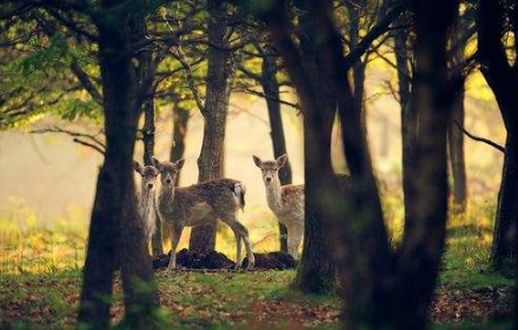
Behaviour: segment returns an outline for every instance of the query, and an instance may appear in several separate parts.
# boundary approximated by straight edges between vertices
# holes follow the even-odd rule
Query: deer
[[[243,183],[237,180],[226,178],[212,180],[185,187],[175,187],[174,184],[180,171],[186,161],[182,159],[175,162],[162,162],[153,157],[153,163],[160,173],[161,186],[157,200],[157,207],[160,218],[170,224],[172,228],[172,249],[168,265],[168,272],[176,268],[176,251],[184,227],[193,227],[210,224],[219,220],[228,225],[234,234],[236,242],[236,270],[241,268],[242,263],[241,256],[241,242],[243,242],[246,250],[248,261],[246,269],[253,269],[255,261],[250,241],[248,229],[238,221],[237,214],[240,209],[244,210],[246,189]]]
[[[287,237],[288,253],[298,260],[298,250],[304,234],[304,185],[295,185],[289,184],[281,186],[278,172],[285,164],[288,156],[285,154],[272,161],[263,161],[258,157],[253,154],[253,160],[256,166],[260,168],[262,172],[262,177],[265,185],[266,191],[267,204],[276,217],[279,222],[287,227]]]
[[[138,161],[134,161],[134,169],[141,177],[141,191],[138,197],[137,208],[139,219],[143,228],[147,246],[151,240],[157,228],[156,205],[156,183],[159,173],[158,169],[152,165],[142,166]]]

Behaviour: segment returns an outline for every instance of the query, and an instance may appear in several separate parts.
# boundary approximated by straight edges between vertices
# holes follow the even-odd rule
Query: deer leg
[[[181,237],[181,234],[183,230],[183,225],[180,225],[174,224],[170,227],[172,227],[172,248],[168,266],[168,271],[170,271],[176,268],[176,252],[179,241]]]
[[[295,225],[290,225],[292,226],[287,226],[288,236],[287,240],[288,248],[288,253],[293,256],[293,258],[297,260],[299,257],[299,253],[298,253],[303,234],[303,228],[299,228],[299,227]]]
[[[249,233],[246,227],[241,224],[236,218],[234,214],[230,219],[225,222],[234,230],[235,233],[237,231],[241,238],[244,243],[247,254],[248,261],[247,268],[247,269],[251,269],[254,267],[255,263],[255,258],[252,251],[251,244],[249,238]]]
[[[236,244],[236,263],[235,268],[236,270],[240,268],[241,268],[242,261],[241,254],[241,235],[235,228],[231,227],[234,233]]]

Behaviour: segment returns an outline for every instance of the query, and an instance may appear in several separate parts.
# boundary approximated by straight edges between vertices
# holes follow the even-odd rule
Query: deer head
[[[142,166],[138,161],[134,161],[134,168],[137,173],[142,177],[142,187],[147,190],[152,190],[156,185],[156,180],[158,176],[159,172],[157,168],[153,166]]]
[[[161,162],[157,159],[153,157],[152,160],[154,165],[158,170],[160,172],[161,182],[163,186],[168,186],[173,185],[177,177],[180,170],[183,166],[186,160],[182,159],[175,162],[169,162],[167,161]]]
[[[276,159],[275,161],[263,161],[258,157],[254,155],[253,158],[255,165],[261,169],[264,183],[268,186],[273,182],[278,179],[278,173],[279,169],[285,165],[287,159],[287,155],[285,154]]]

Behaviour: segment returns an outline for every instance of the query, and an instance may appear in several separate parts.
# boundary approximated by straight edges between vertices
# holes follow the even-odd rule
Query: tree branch
[[[461,125],[455,120],[454,122],[459,129],[460,130],[467,136],[475,141],[484,143],[488,145],[505,154],[505,147],[502,146],[488,139],[481,137],[476,136],[472,134],[468,131]]]
[[[101,93],[97,89],[88,75],[82,69],[79,65],[76,60],[73,60],[70,66],[71,70],[78,79],[81,84],[90,95],[95,102],[102,105],[103,99]]]

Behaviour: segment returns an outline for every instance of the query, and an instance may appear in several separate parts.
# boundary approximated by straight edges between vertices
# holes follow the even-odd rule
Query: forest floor
[[[296,272],[292,270],[279,271],[226,272],[210,273],[178,271],[171,274],[159,269],[156,273],[161,302],[160,317],[169,328],[261,329],[265,327],[279,329],[309,327],[337,329],[341,318],[341,303],[336,295],[322,296],[307,296],[294,291],[289,286]],[[45,228],[31,227],[24,232],[14,227],[12,218],[0,219],[0,329],[52,329],[73,328],[77,312],[81,282],[81,267],[84,250],[85,230],[66,227]],[[436,329],[509,329],[513,295],[513,280],[492,272],[488,266],[488,259],[494,208],[481,208],[471,210],[470,215],[450,218],[446,251],[443,258],[439,282],[430,314]],[[123,308],[120,281],[117,276],[112,311],[114,323],[122,318]],[[401,234],[401,223],[388,223],[394,242]],[[397,209],[389,203],[388,210]]]
[[[156,274],[161,300],[161,318],[168,327],[181,328],[254,328],[261,329],[266,327],[297,329],[303,327],[338,328],[341,312],[341,305],[337,296],[306,296],[289,289],[289,285],[294,276],[295,271],[279,271],[229,272],[210,273],[178,271],[171,274],[159,270]],[[66,271],[49,274],[0,275],[0,328],[60,329],[74,327],[80,291],[81,277],[79,271]],[[430,311],[437,328],[506,329],[511,313],[512,291],[511,281],[489,273],[480,273],[462,285],[443,276]],[[121,320],[123,311],[120,282],[117,278],[112,313],[114,321]]]

